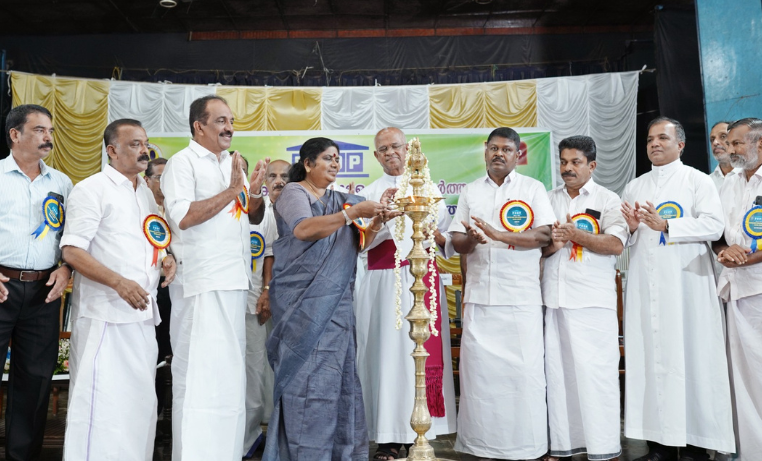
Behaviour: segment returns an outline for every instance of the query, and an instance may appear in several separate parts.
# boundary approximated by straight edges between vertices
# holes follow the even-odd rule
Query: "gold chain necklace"
[[[312,190],[311,193],[323,204],[325,208],[326,206],[325,202],[323,202],[322,197],[318,195],[318,193],[316,188],[305,176],[305,181]],[[325,196],[325,191],[324,194]]]

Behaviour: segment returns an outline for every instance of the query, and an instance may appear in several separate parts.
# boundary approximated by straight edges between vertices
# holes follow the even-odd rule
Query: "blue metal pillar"
[[[762,47],[762,2],[758,0],[696,0],[697,21],[707,130],[719,120],[734,120],[750,116],[762,118],[762,73],[759,66],[759,58]],[[708,156],[712,170],[717,164],[708,148]]]

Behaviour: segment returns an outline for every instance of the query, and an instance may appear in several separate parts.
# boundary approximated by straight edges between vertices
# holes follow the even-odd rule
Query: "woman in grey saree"
[[[355,364],[356,343],[352,296],[359,242],[359,231],[348,219],[371,218],[366,237],[369,243],[382,222],[398,215],[389,211],[387,204],[394,190],[388,190],[381,203],[366,201],[361,197],[328,189],[339,170],[338,146],[327,138],[313,138],[304,143],[300,151],[300,161],[290,170],[290,182],[282,191],[275,206],[279,238],[273,245],[274,257],[273,278],[270,284],[270,304],[274,326],[267,343],[268,359],[275,373],[274,410],[269,425],[264,460],[277,461],[368,460],[368,438],[361,390]],[[344,211],[345,202],[353,206]]]

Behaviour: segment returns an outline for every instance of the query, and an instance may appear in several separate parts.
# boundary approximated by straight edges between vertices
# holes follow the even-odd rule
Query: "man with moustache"
[[[412,306],[413,296],[409,290],[415,280],[409,270],[409,262],[404,260],[412,248],[412,221],[402,216],[384,223],[367,250],[368,270],[360,283],[355,308],[358,351],[357,355],[358,373],[363,391],[366,417],[370,440],[375,440],[378,446],[374,459],[397,459],[402,445],[412,444],[417,434],[409,427],[414,400],[415,367],[410,357],[410,340],[407,334],[395,328],[395,274],[395,251],[399,248],[403,259],[401,272],[401,311],[406,314]],[[432,440],[436,435],[455,433],[456,413],[450,354],[449,320],[445,297],[437,294],[440,307],[436,325],[440,336],[432,335],[425,345],[430,355],[426,363],[426,376],[428,405],[432,418],[432,425],[426,436]],[[398,187],[404,171],[408,147],[403,131],[390,127],[379,131],[375,137],[375,156],[384,171],[383,176],[358,193],[368,200],[379,201],[385,190]],[[445,238],[441,233],[446,231],[449,220],[444,201],[438,203],[438,230],[435,236],[437,245],[445,246]],[[405,219],[405,232],[402,241],[395,240],[394,231],[398,219]],[[423,280],[429,284],[428,276]]]
[[[172,305],[170,332],[173,355],[173,458],[185,461],[216,459],[230,461],[240,459],[245,425],[245,307],[251,272],[250,236],[249,223],[261,223],[264,213],[261,191],[267,160],[258,162],[253,171],[250,189],[243,171],[243,162],[239,153],[228,151],[234,133],[232,112],[223,98],[212,94],[195,100],[190,107],[189,121],[192,138],[190,145],[170,158],[162,175],[161,188],[165,198],[165,209],[173,236],[171,250],[178,262],[177,281],[170,286]]]
[[[626,372],[625,437],[648,441],[649,453],[637,461],[698,461],[709,459],[705,449],[733,452],[735,448],[727,361],[724,343],[722,311],[717,295],[711,252],[706,242],[719,239],[724,228],[721,202],[709,176],[681,163],[680,156],[685,145],[685,133],[679,121],[659,116],[649,124],[647,144],[648,156],[653,165],[652,171],[633,180],[626,186],[623,196],[622,212],[628,225],[630,256],[624,325]]]
[[[5,425],[5,457],[10,461],[38,459],[41,451],[47,414],[52,376],[57,362],[58,350],[60,297],[70,278],[71,270],[65,263],[59,268],[60,256],[61,221],[73,183],[68,177],[43,162],[53,148],[53,126],[51,112],[39,105],[20,105],[10,110],[6,119],[5,130],[6,142],[12,154],[0,161],[0,355],[4,363],[11,338],[13,342],[13,359],[10,365]],[[52,216],[43,216],[43,204]]]
[[[541,248],[551,243],[551,227],[556,220],[543,183],[515,172],[521,137],[511,128],[498,128],[491,132],[485,144],[486,176],[466,185],[460,196],[457,210],[449,229],[455,250],[467,258],[468,282],[465,288],[460,370],[461,392],[456,449],[479,457],[519,460],[538,458],[547,452],[547,417],[544,361],[542,297],[540,283]]]
[[[561,176],[566,184],[551,191],[549,195],[557,220],[553,227],[551,244],[543,249],[545,260],[542,282],[543,301],[547,309],[545,319],[545,362],[550,435],[550,460],[569,459],[573,454],[587,453],[588,460],[617,460],[621,454],[620,437],[619,348],[615,270],[616,258],[622,252],[628,236],[624,219],[620,212],[620,197],[594,182],[592,175],[596,167],[596,144],[589,136],[572,136],[559,142]]]
[[[250,224],[252,271],[252,283],[248,292],[246,317],[246,425],[244,438],[243,455],[245,459],[251,458],[264,439],[261,424],[268,422],[273,409],[273,372],[268,362],[265,342],[272,328],[271,316],[269,304],[269,284],[272,277],[273,256],[272,245],[278,237],[273,208],[274,204],[288,180],[289,163],[283,160],[273,160],[266,168],[265,183],[268,193],[264,198],[265,213],[261,225]]]
[[[102,171],[80,182],[71,193],[64,235],[60,242],[64,259],[76,269],[72,294],[71,381],[63,460],[71,461],[117,458],[136,460],[152,460],[157,416],[154,390],[157,350],[155,327],[161,320],[156,303],[156,291],[162,267],[166,275],[165,286],[172,282],[176,267],[172,255],[162,258],[151,238],[164,239],[144,230],[146,223],[165,233],[169,228],[158,215],[158,208],[153,196],[140,174],[146,169],[149,160],[146,133],[138,120],[120,119],[109,124],[104,133],[104,142],[110,162]]]
[[[709,174],[719,192],[724,181],[736,173],[730,161],[730,157],[727,151],[727,138],[729,122],[725,121],[721,121],[714,124],[710,132],[710,143],[712,150],[713,157],[718,161],[717,167]]]
[[[724,266],[718,285],[719,294],[727,304],[727,331],[736,411],[737,459],[741,461],[762,460],[762,396],[759,391],[762,387],[762,263],[762,249],[759,238],[762,234],[762,158],[762,120],[755,118],[745,118],[730,124],[728,134],[730,162],[739,174],[727,178],[720,192],[725,218],[724,237],[713,245],[718,255],[718,261]]]

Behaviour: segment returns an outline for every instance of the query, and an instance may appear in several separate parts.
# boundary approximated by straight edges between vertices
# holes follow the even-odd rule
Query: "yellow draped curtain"
[[[322,88],[240,87],[218,87],[217,94],[227,100],[235,119],[234,128],[239,131],[275,131],[298,130],[321,130],[321,110]]]
[[[531,80],[505,82],[489,82],[473,84],[445,85],[429,86],[430,122],[431,128],[489,128],[502,126],[515,127],[532,127],[537,125],[537,101],[536,82]]]
[[[101,170],[102,138],[107,122],[109,85],[108,81],[43,76],[14,72],[11,74],[12,96],[13,107],[23,104],[37,104],[49,109],[53,116],[54,136],[54,148],[45,160],[47,164],[67,174],[75,184]]]
[[[460,266],[460,255],[456,255],[448,259],[438,256],[436,258],[436,262],[440,273],[459,274],[461,273]],[[455,290],[462,290],[461,285],[453,285],[445,286],[445,290],[448,304],[448,313],[450,318],[455,318],[457,314],[456,308],[455,295]]]

